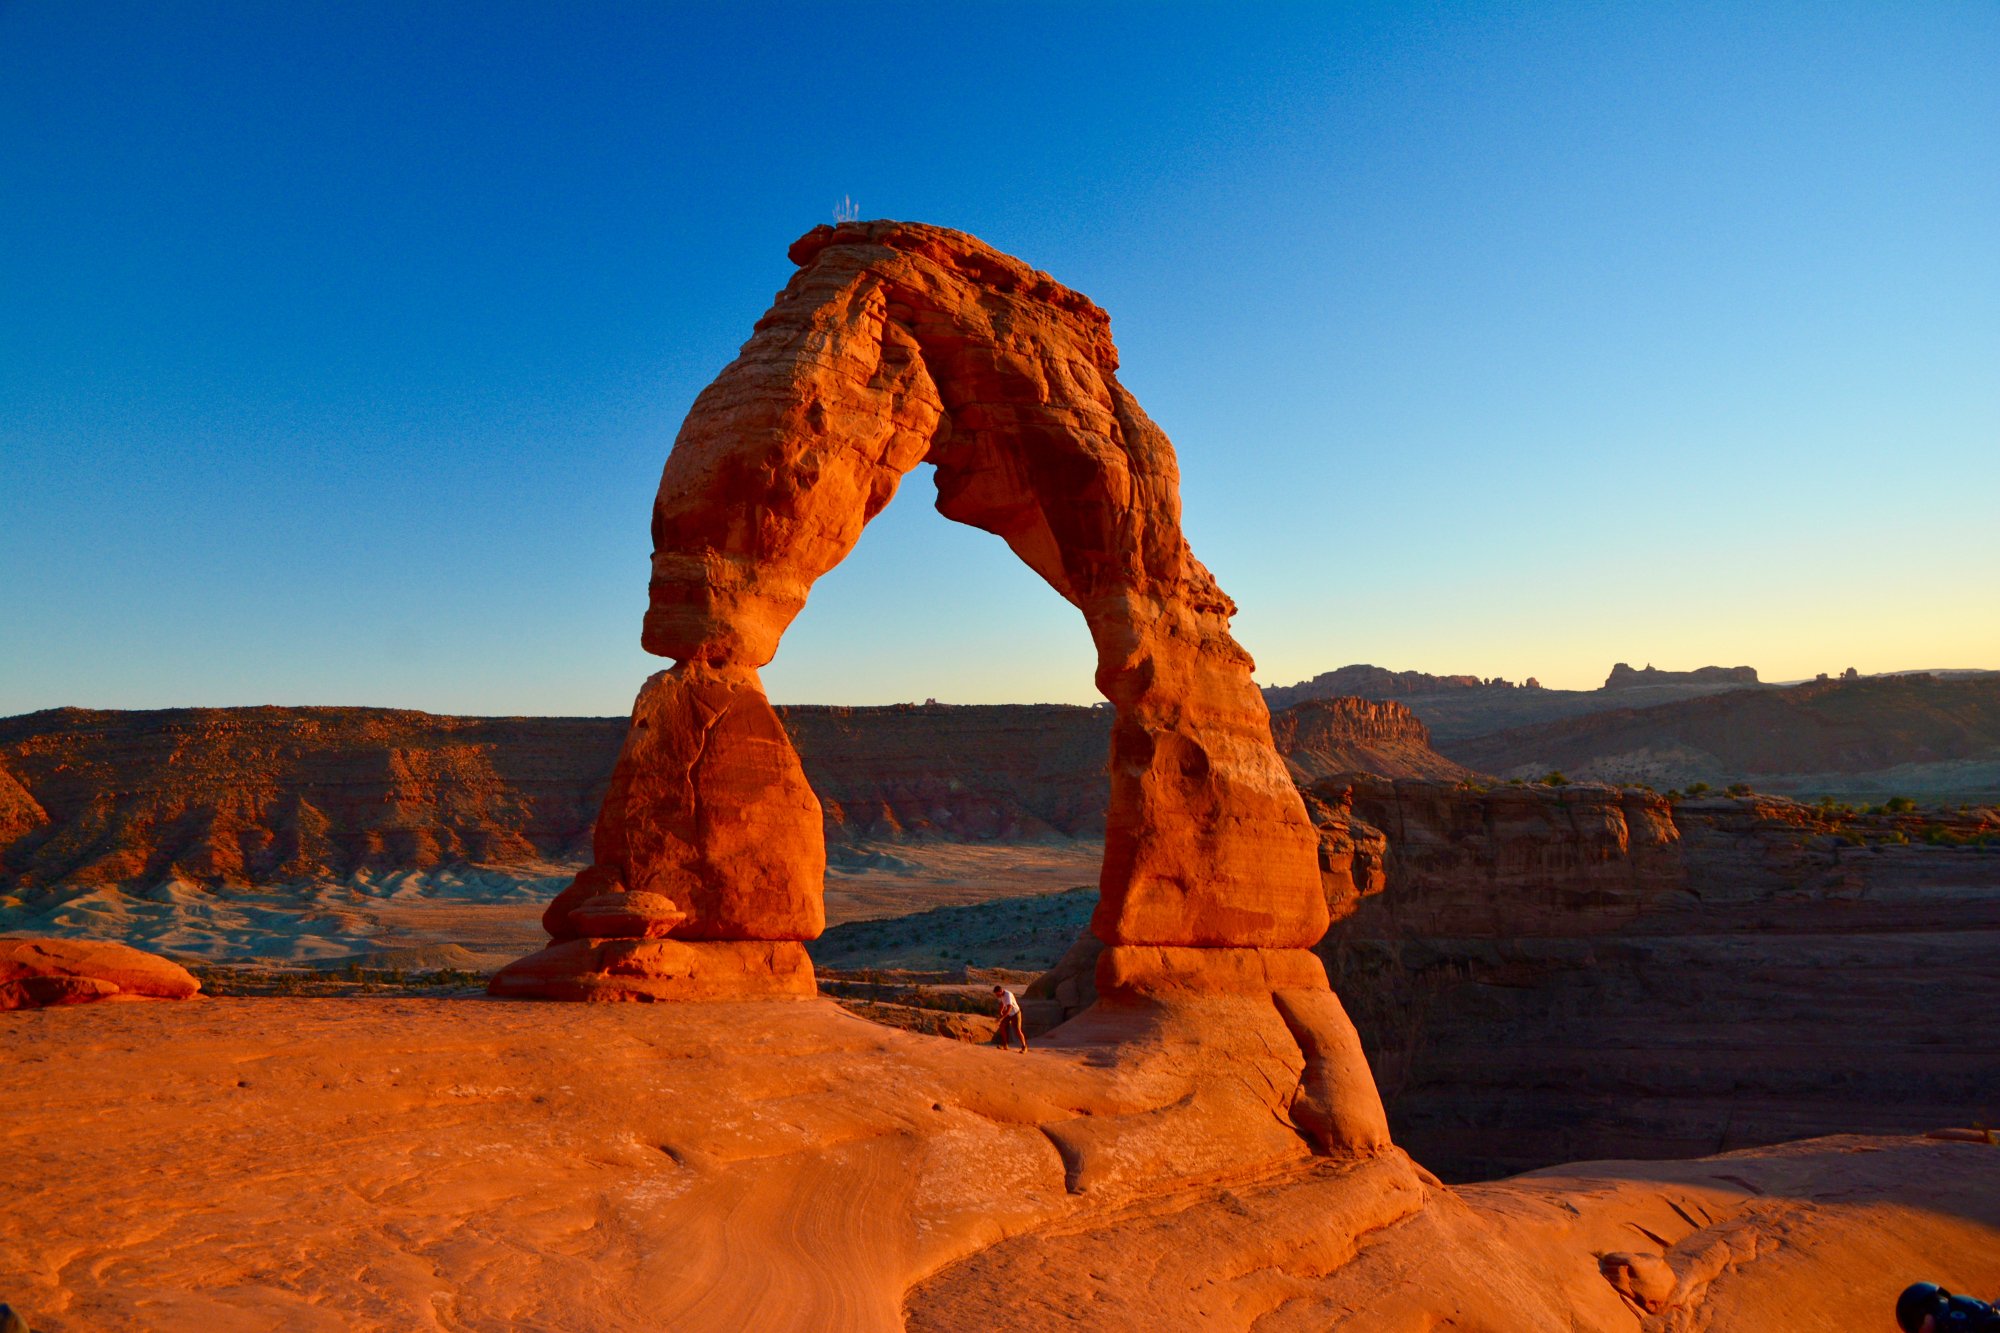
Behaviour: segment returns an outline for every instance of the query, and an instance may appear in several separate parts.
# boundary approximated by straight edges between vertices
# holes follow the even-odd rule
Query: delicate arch
[[[1234,607],[1181,535],[1178,468],[1171,445],[1120,384],[1107,315],[1087,299],[965,234],[912,223],[875,222],[816,228],[790,249],[799,268],[735,360],[697,399],[666,462],[652,520],[654,554],[643,646],[679,665],[647,682],[596,833],[596,862],[551,907],[545,921],[557,940],[798,941],[818,934],[825,850],[817,803],[756,679],[818,578],[845,557],[912,468],[935,463],[939,513],[996,534],[1085,616],[1098,653],[1097,686],[1117,709],[1109,767],[1111,794],[1096,935],[1119,948],[1304,950],[1327,928],[1313,829],[1271,741],[1268,712],[1251,678],[1252,661],[1227,632]]]

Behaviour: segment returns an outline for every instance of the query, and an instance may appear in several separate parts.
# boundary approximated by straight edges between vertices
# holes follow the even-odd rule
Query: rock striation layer
[[[667,933],[678,940],[800,940],[815,930],[818,812],[757,681],[816,580],[843,559],[914,467],[933,464],[939,513],[995,534],[1083,614],[1098,652],[1097,686],[1114,705],[1105,855],[1094,931],[1107,945],[1104,976],[1129,993],[1199,986],[1206,966],[1225,990],[1249,975],[1292,975],[1302,964],[1283,958],[1180,957],[1174,950],[1305,951],[1327,926],[1313,830],[1271,739],[1268,710],[1251,678],[1252,660],[1227,632],[1234,606],[1191,552],[1179,526],[1178,467],[1170,444],[1119,382],[1108,317],[1087,299],[967,235],[915,224],[876,222],[817,228],[790,248],[797,272],[736,359],[697,399],[666,463],[652,519],[654,554],[642,645],[678,663],[643,691],[595,841],[596,860],[550,910],[558,945],[581,928],[569,913],[615,893],[656,893],[688,914]],[[496,988],[521,990],[504,972]]]

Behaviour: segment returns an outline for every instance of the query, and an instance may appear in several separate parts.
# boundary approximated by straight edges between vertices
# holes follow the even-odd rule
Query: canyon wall
[[[0,719],[0,891],[55,885],[149,885],[170,877],[201,886],[260,886],[467,864],[520,867],[574,865],[589,853],[592,824],[628,725],[626,718],[475,718],[367,708],[235,708],[128,711],[64,709]],[[1108,795],[1105,762],[1112,724],[1110,709],[1061,705],[926,705],[874,707],[792,706],[777,709],[822,806],[826,836],[836,847],[910,840],[996,843],[1102,839]],[[1394,706],[1319,706],[1295,719],[1280,712],[1273,723],[1298,771],[1316,776],[1351,769],[1391,776],[1443,776],[1460,770],[1428,749],[1421,725]]]
[[[1834,1132],[1911,1132],[2000,1116],[2000,1044],[1989,1018],[2000,998],[2000,814],[1840,816],[1772,797],[1670,801],[1648,792],[1591,786],[1470,788],[1427,781],[1322,783],[1309,790],[1309,806],[1343,812],[1387,842],[1385,886],[1353,896],[1319,949],[1366,1042],[1400,1144],[1447,1177],[1478,1178],[1572,1159],[1681,1157]]]

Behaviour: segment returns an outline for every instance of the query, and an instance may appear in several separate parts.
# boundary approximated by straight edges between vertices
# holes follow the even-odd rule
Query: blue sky
[[[1180,450],[1189,539],[1242,607],[1236,628],[1267,681],[1287,682],[1348,662],[1594,686],[1613,662],[1754,664],[1771,680],[1833,670],[2000,665],[2000,78],[2000,4],[1435,5],[109,5],[0,0],[0,714],[63,704],[369,703],[475,713],[621,713],[655,660],[638,651],[653,486],[680,419],[790,274],[784,247],[850,196],[863,212],[968,229],[1090,295],[1111,312],[1126,381]],[[1093,699],[1082,621],[989,537],[938,518],[921,470],[810,602],[765,678],[774,699],[831,702]]]

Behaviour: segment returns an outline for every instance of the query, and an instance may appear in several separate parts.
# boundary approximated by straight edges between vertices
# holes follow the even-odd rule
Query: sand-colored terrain
[[[1272,1088],[1292,1077],[1240,1000],[1085,1018],[1027,1056],[878,1028],[823,1002],[570,1007],[478,1000],[200,1000],[32,1011],[0,1016],[0,1058],[9,1080],[0,1144],[9,1207],[0,1216],[0,1296],[48,1330],[724,1330],[1158,1328],[1429,1330],[1851,1330],[1882,1326],[1893,1292],[1917,1276],[1980,1293],[2000,1287],[2000,1150],[1974,1142],[1824,1139],[1693,1163],[1596,1163],[1449,1191],[1394,1150],[1352,1162],[1316,1157],[1273,1109]],[[1599,1276],[1600,1254],[1662,1252],[1676,1280],[1672,1306],[1646,1316]]]

